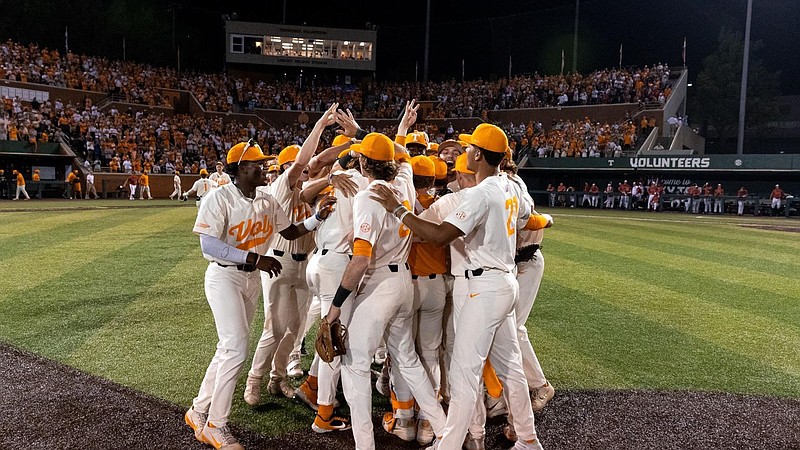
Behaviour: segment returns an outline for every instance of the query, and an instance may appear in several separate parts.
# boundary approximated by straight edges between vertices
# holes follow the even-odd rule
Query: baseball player
[[[78,177],[77,178],[78,170],[68,172],[66,180],[67,186],[66,198],[73,199],[75,194],[74,187],[75,189],[75,181]]]
[[[447,164],[448,170],[448,181],[447,188],[452,192],[457,192],[459,188],[459,185],[456,179],[456,173],[454,168],[457,157],[463,153],[463,147],[455,140],[450,139],[441,143],[438,148],[438,157]]]
[[[210,262],[205,275],[205,292],[214,317],[219,340],[215,354],[207,370],[197,396],[185,416],[185,422],[193,429],[196,438],[219,449],[230,450],[244,449],[227,427],[236,380],[247,356],[250,325],[256,309],[261,281],[255,269],[263,271],[269,276],[276,276],[281,270],[281,264],[275,258],[263,255],[277,230],[285,239],[295,239],[314,229],[327,215],[334,200],[322,203],[319,213],[298,224],[293,224],[276,201],[263,186],[263,161],[266,157],[258,146],[251,143],[239,143],[230,149],[227,156],[229,170],[236,176],[236,182],[209,192],[201,204],[193,231],[199,235],[204,257]]]
[[[784,197],[784,192],[777,183],[774,188],[770,193],[771,205],[771,215],[777,215],[781,207],[781,201]]]
[[[525,324],[530,314],[540,286],[544,271],[544,258],[541,251],[544,230],[527,230],[523,228],[518,230],[516,247],[518,255],[515,259],[517,270],[517,279],[519,286],[519,297],[515,306],[516,328],[522,359],[522,365],[530,392],[532,408],[534,412],[542,410],[553,397],[555,392],[553,387],[546,379],[540,363],[530,342],[528,332]],[[514,171],[508,176],[520,186],[523,199],[533,207],[534,202],[525,183]],[[512,441],[517,441],[513,426],[513,420],[509,417],[508,425],[504,429],[505,436]],[[523,253],[530,256],[522,256]]]
[[[86,176],[86,181],[87,191],[84,198],[89,201],[90,195],[94,194],[94,199],[98,199],[99,197],[96,190],[94,183],[95,178],[93,172],[89,171]]]
[[[737,214],[738,216],[742,216],[744,212],[745,205],[746,199],[749,194],[748,190],[742,185],[737,192],[737,201],[738,205]]]
[[[190,195],[196,195],[196,207],[200,207],[202,198],[210,192],[216,187],[216,183],[208,179],[208,173],[206,169],[200,169],[200,178],[195,182],[190,190],[183,193],[182,201],[187,201]]]
[[[139,200],[143,199],[146,192],[148,200],[152,200],[153,198],[151,194],[149,183],[149,173],[145,170],[140,177],[139,183],[141,187],[139,194]]]
[[[209,176],[209,179],[217,183],[218,186],[222,186],[231,182],[231,178],[228,174],[224,172],[224,164],[219,160],[216,164],[216,171]]]
[[[130,191],[130,195],[129,200],[135,200],[135,196],[137,187],[139,182],[139,176],[135,174],[131,174],[127,179],[125,184],[129,187]]]
[[[375,448],[371,416],[371,401],[370,362],[382,336],[386,336],[386,342],[392,362],[392,370],[400,371],[398,379],[405,383],[411,395],[403,399],[398,392],[397,400],[403,406],[389,419],[396,423],[391,426],[414,427],[414,398],[439,436],[446,420],[442,409],[435,396],[429,379],[415,351],[412,330],[413,319],[410,275],[406,262],[411,243],[410,232],[395,215],[387,213],[381,205],[372,200],[370,191],[366,190],[356,194],[353,206],[353,259],[349,262],[325,320],[331,322],[340,317],[342,304],[354,292],[351,318],[347,323],[349,334],[347,353],[342,359],[342,377],[344,392],[351,409],[351,417],[356,449],[371,450]],[[408,208],[414,198],[411,166],[406,159],[401,159],[399,166],[395,162],[395,150],[404,158],[405,150],[383,134],[369,133],[362,142],[351,147],[359,156],[362,173],[370,180],[370,187],[379,186],[400,191],[401,200]],[[403,137],[416,118],[417,105],[413,101],[406,104],[404,115],[397,134]]]
[[[477,185],[464,195],[460,204],[441,224],[426,221],[400,209],[401,222],[426,241],[444,245],[464,235],[470,269],[465,272],[468,283],[467,299],[457,318],[453,357],[449,374],[451,402],[443,437],[433,449],[460,449],[478,398],[478,389],[487,354],[502,381],[507,393],[508,405],[519,437],[515,449],[541,449],[535,430],[528,387],[520,361],[520,352],[513,312],[518,294],[518,284],[513,273],[517,223],[521,219],[529,229],[541,228],[549,222],[540,216],[531,215],[530,205],[523,199],[518,185],[498,170],[508,148],[508,140],[501,128],[488,124],[480,124],[471,135],[461,135],[460,140],[468,143],[467,155],[468,168],[476,172]],[[391,190],[379,185],[370,187],[374,199],[380,201],[387,210],[395,211],[400,204]]]
[[[618,191],[620,194],[620,208],[624,210],[628,210],[630,206],[630,195],[631,189],[626,179],[624,182],[618,186]]]
[[[253,406],[260,402],[263,375],[272,367],[268,389],[272,395],[282,395],[288,398],[294,398],[294,389],[288,384],[286,370],[296,337],[301,331],[310,300],[306,277],[307,256],[314,249],[314,236],[310,235],[291,242],[276,236],[267,254],[280,261],[283,269],[279,276],[271,279],[262,273],[265,320],[262,334],[255,351],[244,394],[245,401]],[[311,210],[309,205],[300,198],[302,183],[308,180],[308,164],[315,152],[322,132],[326,127],[335,123],[335,115],[338,104],[334,103],[316,123],[301,148],[294,146],[287,147],[280,152],[278,162],[284,172],[270,185],[270,192],[283,207],[291,220],[299,221],[309,217]]]
[[[725,192],[721,184],[718,184],[717,188],[714,190],[713,194],[715,198],[714,209],[714,213],[723,214],[724,212],[724,200]]]
[[[22,174],[17,170],[13,170],[12,174],[16,179],[16,197],[12,200],[19,200],[20,194],[24,195],[24,200],[30,200],[30,196],[28,194],[26,190],[26,185],[25,180]]]
[[[181,180],[178,172],[176,172],[175,171],[173,180],[174,190],[170,195],[169,197],[172,201],[173,198],[177,199],[181,198],[182,194],[181,185]]]
[[[328,188],[316,193],[321,196],[332,195],[337,198],[337,208],[325,222],[317,229],[316,236],[317,247],[309,262],[307,273],[308,286],[313,295],[318,296],[320,303],[320,312],[324,318],[330,309],[336,289],[352,256],[353,203],[355,194],[367,187],[367,179],[354,169],[333,174],[331,184],[334,188],[327,194],[323,194]],[[346,418],[334,416],[333,412],[337,404],[335,396],[339,378],[341,358],[337,356],[331,363],[321,364],[319,358],[316,354],[307,379],[295,392],[295,396],[318,412],[312,425],[314,431],[320,433],[349,429],[350,425]],[[352,302],[346,302],[341,309],[340,320],[348,322],[352,307]],[[339,166],[347,167],[348,161],[352,158],[349,150],[340,152]],[[308,186],[303,191],[303,195],[309,195],[315,190],[315,186]],[[345,179],[352,184],[342,186],[336,179]]]

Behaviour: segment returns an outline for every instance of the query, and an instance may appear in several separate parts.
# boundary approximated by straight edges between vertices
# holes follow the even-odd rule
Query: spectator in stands
[[[749,193],[745,187],[741,186],[737,193],[737,201],[738,205],[737,214],[738,216],[742,216],[744,212],[746,198],[748,197]]]
[[[771,215],[778,215],[780,209],[782,205],[781,202],[785,195],[784,191],[780,187],[777,183],[774,188],[770,193],[771,205]]]

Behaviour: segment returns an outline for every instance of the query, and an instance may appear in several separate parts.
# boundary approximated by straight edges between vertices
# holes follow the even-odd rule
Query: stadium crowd
[[[584,105],[666,101],[671,92],[668,65],[659,63],[650,67],[630,69],[605,69],[586,74],[520,76],[495,81],[395,82],[372,82],[363,89],[348,85],[324,85],[299,81],[255,82],[222,74],[179,73],[174,69],[70,53],[63,55],[57,50],[42,48],[35,44],[24,45],[8,40],[0,45],[0,79],[5,79],[121,95],[128,102],[157,106],[170,106],[170,99],[162,94],[161,89],[189,90],[207,111],[231,112],[243,109],[262,108],[288,110],[322,111],[335,101],[362,117],[395,118],[401,113],[405,99],[414,98],[437,103],[430,117],[472,117],[485,116],[488,110]]]

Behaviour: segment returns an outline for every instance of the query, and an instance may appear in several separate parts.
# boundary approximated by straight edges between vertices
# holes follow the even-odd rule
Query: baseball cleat
[[[517,440],[513,448],[515,450],[544,450],[538,438],[535,438],[531,441],[526,441],[522,439]]]
[[[312,410],[317,411],[319,407],[317,403],[317,390],[311,389],[307,382],[303,382],[294,392],[294,397],[309,406]]]
[[[531,398],[532,410],[535,412],[541,411],[548,403],[554,396],[555,391],[551,384],[547,381],[542,387],[536,388],[531,391]]]
[[[218,427],[209,422],[203,430],[201,434],[201,441],[212,446],[218,450],[244,450],[244,448],[231,433],[227,424],[221,427]]]
[[[302,367],[300,355],[294,353],[290,355],[290,361],[287,367],[287,375],[291,378],[301,378],[304,374]]]
[[[462,447],[465,450],[485,450],[485,439],[483,435],[477,438],[473,437],[469,432],[467,435]]]
[[[503,429],[503,433],[506,439],[512,442],[516,442],[518,439],[518,437],[515,431],[515,429],[512,423],[509,423],[505,425]]]
[[[287,398],[294,398],[294,389],[289,385],[288,381],[284,378],[272,378],[268,385],[268,390],[270,394],[277,396],[284,396]]]
[[[508,414],[506,402],[502,396],[498,397],[492,397],[487,394],[485,400],[485,404],[487,412],[487,418],[492,418]]]
[[[262,377],[256,377],[248,374],[246,385],[244,393],[244,399],[247,404],[253,406],[260,404],[261,389]]]
[[[325,433],[333,431],[345,431],[350,429],[351,427],[349,420],[343,417],[335,416],[331,416],[329,420],[324,420],[318,413],[312,425],[312,430],[318,433]]]
[[[382,395],[386,397],[390,397],[391,391],[390,386],[390,382],[389,369],[388,364],[384,364],[383,368],[375,384],[376,390]]]
[[[385,346],[380,346],[377,350],[373,358],[373,363],[378,365],[382,365],[386,361],[387,355],[387,350]]]
[[[413,419],[396,419],[393,413],[389,412],[384,415],[383,422],[383,426],[384,430],[399,437],[403,440],[409,442],[416,438],[416,421]]]
[[[202,431],[205,426],[207,420],[208,414],[200,413],[194,410],[194,406],[186,412],[184,417],[185,423],[193,429],[196,440],[203,442],[201,436]]]
[[[421,419],[417,421],[416,432],[416,439],[419,444],[423,446],[431,444],[436,437],[429,420]]]

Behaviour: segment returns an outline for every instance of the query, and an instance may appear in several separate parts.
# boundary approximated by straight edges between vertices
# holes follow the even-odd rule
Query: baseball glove
[[[329,324],[324,318],[320,320],[319,329],[315,343],[315,347],[317,354],[321,360],[327,363],[332,362],[335,357],[346,354],[345,344],[348,334],[347,329],[338,319]]]
[[[541,247],[537,244],[533,244],[527,246],[521,247],[517,252],[515,256],[515,264],[532,260],[536,260],[535,252]]]

